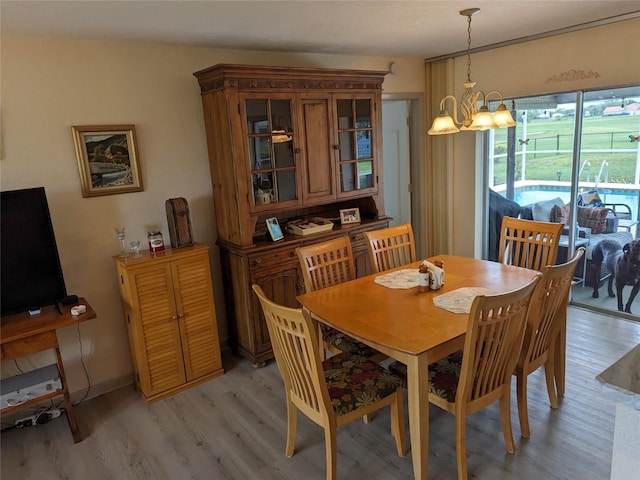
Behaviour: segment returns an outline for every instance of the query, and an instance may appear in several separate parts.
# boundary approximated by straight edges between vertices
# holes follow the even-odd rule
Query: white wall
[[[575,90],[628,85],[640,83],[640,66],[633,54],[640,42],[640,17],[625,21],[473,54],[471,60],[471,79],[477,83],[476,90],[500,90],[505,96],[514,97]],[[475,134],[468,132],[455,135],[453,174],[453,203],[450,207],[449,217],[452,221],[453,254],[473,256],[479,253],[482,216],[476,215],[475,222],[470,214],[483,194],[476,187],[476,178],[482,175],[482,164],[476,161]],[[455,58],[455,71],[456,97],[460,98],[466,78],[467,69],[466,56]],[[470,233],[475,228],[476,236]]]
[[[213,204],[199,87],[192,73],[218,63],[232,63],[386,70],[391,60],[398,64],[398,74],[386,77],[384,93],[417,92],[424,88],[424,67],[421,59],[288,54],[180,47],[156,44],[126,43],[10,35],[2,33],[1,45],[2,128],[0,132],[0,186],[3,191],[44,185],[47,193],[68,293],[86,297],[97,313],[97,319],[82,323],[79,328],[84,358],[95,393],[130,381],[132,372],[127,336],[118,294],[112,257],[120,252],[113,227],[126,226],[127,241],[135,239],[146,241],[146,232],[153,226],[160,226],[167,244],[169,240],[164,203],[167,198],[184,197],[189,202],[195,242],[210,245],[215,295],[221,340],[227,337]],[[71,125],[104,125],[109,124],[135,124],[144,188],[143,192],[83,198],[71,133]],[[80,344],[75,326],[59,331],[63,359],[71,391],[81,394],[87,386],[80,362]],[[49,353],[19,361],[24,370],[49,362]],[[8,376],[18,373],[12,362],[4,362],[1,375]]]
[[[123,43],[1,34],[2,123],[0,133],[0,188],[4,190],[41,186],[46,188],[68,292],[85,296],[98,313],[98,318],[79,326],[84,356],[92,383],[110,389],[110,385],[130,381],[131,368],[129,352],[111,257],[120,251],[113,227],[126,226],[129,239],[144,239],[150,225],[160,225],[168,243],[164,203],[167,198],[182,196],[190,203],[195,241],[210,245],[221,337],[226,340],[227,330],[223,304],[207,154],[198,83],[191,73],[218,63],[232,63],[386,70],[390,61],[398,63],[398,74],[386,76],[383,93],[424,92],[424,69],[422,59],[271,53],[169,46],[156,44]],[[472,57],[472,77],[480,89],[500,89],[507,97],[635,83],[640,79],[640,67],[632,54],[640,42],[640,18],[476,54]],[[77,125],[129,124],[135,124],[145,191],[89,198],[82,197],[70,126]],[[478,193],[475,178],[483,171],[475,161],[475,141],[472,133],[455,135],[452,203],[448,214],[452,221],[452,253],[473,257],[475,249],[472,214]],[[86,383],[80,362],[80,345],[75,327],[60,330],[59,335],[71,391],[83,393]],[[597,72],[598,77],[555,82],[546,80],[573,69]],[[466,76],[466,57],[455,59],[457,97]],[[46,360],[38,358],[18,360],[25,370]],[[16,374],[12,362],[4,362],[2,376]],[[476,217],[476,232],[482,220]]]

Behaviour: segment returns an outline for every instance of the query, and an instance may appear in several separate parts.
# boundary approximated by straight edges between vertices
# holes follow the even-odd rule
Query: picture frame
[[[83,197],[88,197],[142,191],[143,187],[134,125],[101,125],[97,126],[71,126],[80,177]]]
[[[341,225],[353,224],[361,222],[359,208],[352,208],[348,209],[343,209],[339,210],[340,214]]]
[[[273,242],[275,242],[284,238],[284,235],[276,217],[266,218],[266,223],[267,229],[269,236]]]

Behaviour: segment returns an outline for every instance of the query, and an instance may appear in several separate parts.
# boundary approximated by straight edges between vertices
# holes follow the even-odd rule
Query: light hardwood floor
[[[296,453],[290,459],[284,456],[286,427],[284,393],[281,379],[274,363],[270,361],[265,368],[254,369],[248,361],[228,354],[224,359],[225,375],[194,388],[148,406],[130,386],[79,404],[75,412],[86,439],[74,445],[65,418],[59,418],[45,425],[4,432],[1,439],[1,476],[3,480],[24,479],[120,479],[210,479],[267,480],[271,479],[312,480],[325,478],[323,430],[299,414]],[[529,377],[530,440],[520,437],[515,400],[515,380],[512,398],[512,417],[517,450],[514,454],[505,453],[497,404],[469,417],[467,421],[468,470],[471,479],[557,479],[604,480],[610,478],[616,404],[630,397],[602,386],[594,377],[640,342],[640,323],[596,314],[572,307],[569,314],[567,350],[567,393],[556,410],[550,409],[541,370]],[[411,456],[397,457],[391,435],[388,410],[374,416],[371,423],[355,422],[338,431],[338,479],[413,479]],[[456,472],[453,416],[431,405],[429,479],[456,479]]]

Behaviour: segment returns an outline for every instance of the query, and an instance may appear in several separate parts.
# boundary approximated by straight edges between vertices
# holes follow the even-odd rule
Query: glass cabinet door
[[[254,205],[260,206],[294,200],[298,198],[296,182],[296,168],[293,143],[295,134],[293,130],[291,98],[256,98],[252,97],[244,100],[246,119],[248,149],[254,199]]]
[[[336,111],[339,155],[340,193],[353,192],[366,189],[371,189],[375,187],[374,177],[377,173],[374,169],[375,147],[373,127],[374,122],[373,103],[371,98],[364,98],[351,97],[336,99]]]

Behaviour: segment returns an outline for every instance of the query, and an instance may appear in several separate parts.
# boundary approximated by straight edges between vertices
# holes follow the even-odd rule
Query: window
[[[640,86],[624,88],[574,92],[515,99],[511,100],[517,127],[494,130],[488,132],[487,185],[492,191],[489,203],[488,259],[497,246],[494,227],[501,209],[509,215],[508,207],[514,205],[496,199],[496,193],[518,205],[520,217],[537,220],[569,222],[571,218],[581,221],[576,212],[566,218],[566,212],[581,204],[590,207],[610,208],[604,232],[587,231],[579,224],[578,234],[570,233],[570,226],[565,231],[566,250],[559,253],[558,261],[565,261],[576,242],[592,249],[604,236],[623,245],[630,239],[638,238],[639,233],[637,224],[640,201]],[[582,282],[572,293],[575,303],[584,303],[593,307],[617,310],[617,301],[608,297],[606,286],[602,287],[598,298],[592,298],[594,288],[608,278],[609,272],[604,272],[596,279],[590,269],[593,263],[589,259],[577,274]],[[538,208],[543,201],[559,203],[565,216],[553,217],[545,210]]]

